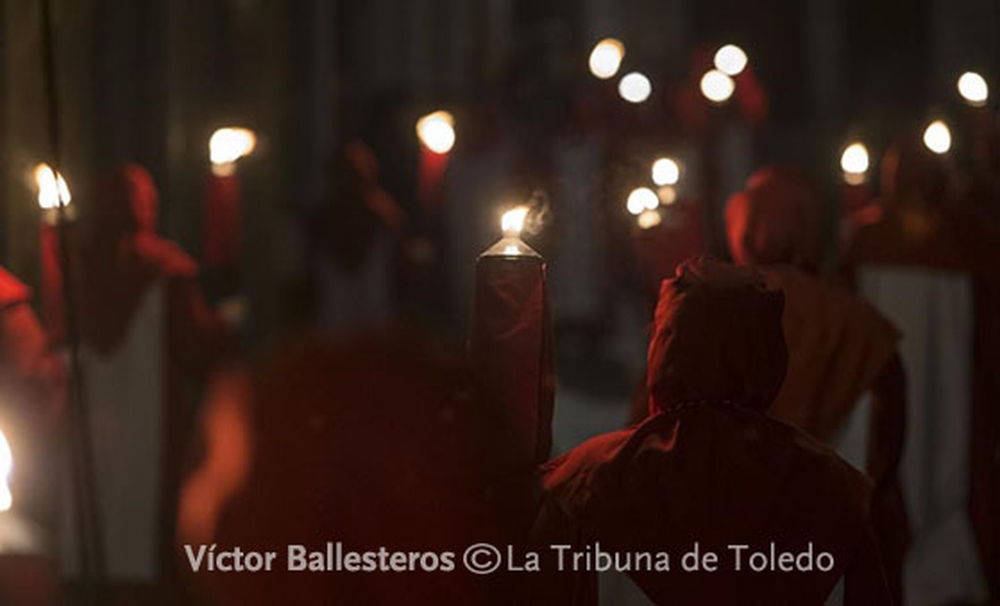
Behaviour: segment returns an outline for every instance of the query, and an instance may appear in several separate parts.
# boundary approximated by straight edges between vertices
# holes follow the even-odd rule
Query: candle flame
[[[937,120],[928,125],[924,132],[923,139],[925,146],[931,151],[936,154],[942,154],[946,153],[950,150],[952,142],[951,132],[947,124],[940,120]]]
[[[670,205],[677,201],[677,192],[675,188],[668,185],[658,187],[657,194],[660,204],[665,205]]]
[[[637,216],[641,215],[646,210],[654,210],[659,206],[660,201],[656,193],[647,187],[640,187],[631,191],[627,199],[626,207],[630,214]]]
[[[454,128],[454,117],[448,111],[436,111],[419,119],[416,125],[416,132],[422,144],[436,154],[447,154],[455,144],[456,136]]]
[[[651,171],[652,179],[654,183],[660,186],[677,184],[680,177],[680,168],[677,162],[671,158],[664,157],[658,159],[653,163]]]
[[[749,62],[746,53],[738,46],[731,44],[727,44],[719,49],[714,56],[714,64],[715,68],[729,76],[735,76],[741,73]]]
[[[13,455],[7,439],[2,430],[0,430],[0,512],[7,511],[11,509],[13,502],[13,497],[10,489],[9,482],[13,467]]]
[[[864,144],[859,142],[855,142],[846,147],[842,154],[840,163],[844,174],[844,178],[847,183],[851,185],[861,185],[866,179],[866,174],[870,166],[870,162],[868,150]]]
[[[986,105],[989,97],[989,87],[985,79],[979,74],[975,72],[964,72],[957,81],[957,87],[960,94],[967,103],[974,107],[982,107]]]
[[[714,69],[705,73],[700,82],[700,88],[703,95],[713,103],[722,103],[728,100],[733,94],[735,90],[735,83],[729,75],[719,70]]]
[[[612,77],[618,72],[625,54],[624,46],[619,40],[612,38],[605,38],[597,43],[594,47],[589,58],[589,67],[592,74],[599,79],[607,79]]]
[[[501,219],[501,225],[504,235],[509,236],[519,236],[523,229],[528,214],[530,210],[528,206],[518,206],[504,213]]]
[[[257,139],[255,133],[249,129],[237,127],[225,127],[217,130],[213,133],[209,141],[210,159],[214,167],[230,166],[241,158],[249,155],[255,150]]]
[[[34,178],[38,191],[37,200],[40,207],[44,210],[54,209],[60,206],[68,206],[72,199],[67,183],[61,174],[56,174],[48,164],[39,163],[34,170]]]
[[[662,220],[660,213],[656,210],[645,210],[638,216],[637,221],[640,228],[645,229],[649,229],[657,226],[661,224]]]

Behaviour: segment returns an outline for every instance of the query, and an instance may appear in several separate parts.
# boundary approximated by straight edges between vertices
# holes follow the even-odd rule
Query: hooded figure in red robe
[[[8,486],[12,500],[10,509],[1,513],[5,531],[4,547],[0,559],[0,604],[55,604],[58,585],[57,571],[43,548],[46,533],[53,530],[56,496],[54,483],[57,446],[61,437],[65,394],[65,370],[61,361],[50,346],[50,341],[32,310],[30,289],[0,267],[0,428],[7,440],[13,459],[14,468]]]
[[[49,337],[41,326],[31,306],[31,290],[0,267],[0,427],[9,443],[18,470],[11,478],[15,507],[13,515],[27,514],[34,523],[47,527],[52,526],[55,500],[54,487],[49,481],[54,476],[55,450],[61,434],[65,403],[65,367],[51,345]]]
[[[532,497],[531,481],[494,484],[485,471],[510,458],[495,435],[480,406],[469,398],[470,374],[460,365],[415,338],[363,338],[342,344],[311,338],[280,347],[249,375],[222,377],[205,408],[203,461],[185,483],[180,507],[179,542],[186,544],[275,551],[278,555],[272,572],[214,573],[203,568],[190,576],[218,605],[365,604],[461,605],[523,603],[516,575],[475,576],[465,571],[461,559],[464,548],[482,541],[505,546],[526,533],[534,508],[517,505]],[[328,542],[340,542],[342,552],[403,552],[451,552],[450,562],[425,554],[414,563],[408,556],[391,556],[383,562],[372,560],[367,571],[327,570],[289,571],[288,544],[325,554]],[[510,513],[518,509],[530,512],[526,518]]]
[[[205,302],[197,285],[197,266],[179,247],[157,234],[158,194],[149,172],[137,165],[124,165],[106,174],[91,207],[92,237],[81,253],[79,289],[81,348],[97,482],[99,511],[102,517],[107,572],[112,584],[140,588],[160,585],[174,558],[170,549],[176,496],[182,458],[189,436],[194,412],[190,393],[225,353],[228,346],[224,327]],[[73,571],[76,562],[70,557],[65,564]],[[64,553],[72,554],[71,542],[65,544]],[[125,601],[145,599],[134,593]]]
[[[869,474],[875,484],[873,511],[876,533],[889,582],[897,601],[901,594],[901,566],[909,539],[898,475],[905,428],[905,377],[897,350],[898,332],[875,308],[849,291],[816,277],[821,256],[819,195],[807,177],[791,169],[765,168],[749,178],[746,188],[729,199],[726,211],[727,235],[734,260],[739,264],[760,266],[769,285],[782,291],[785,297],[783,328],[789,352],[789,370],[780,391],[768,410],[771,415],[806,432],[825,443],[837,446],[846,458]]]
[[[683,264],[675,279],[663,282],[648,354],[649,417],[637,426],[592,439],[543,467],[545,500],[536,525],[535,544],[544,551],[554,544],[567,544],[580,551],[599,543],[602,550],[613,552],[668,552],[670,572],[633,568],[627,574],[656,604],[822,604],[841,578],[845,578],[846,604],[891,604],[869,523],[870,482],[829,450],[801,432],[763,414],[783,383],[788,358],[781,327],[783,295],[767,288],[758,272],[705,261]],[[769,551],[772,541],[778,551],[800,552],[810,549],[830,553],[835,564],[822,572],[749,572],[745,558],[738,569],[733,545],[748,545],[750,551]],[[595,572],[558,570],[552,557],[538,585],[538,603],[596,604]],[[697,543],[701,554],[711,551],[719,556],[715,572],[685,572],[681,557]]]
[[[995,393],[989,386],[996,373],[992,343],[998,327],[996,307],[984,285],[996,274],[993,249],[980,226],[956,206],[950,192],[946,159],[928,150],[914,131],[887,149],[882,164],[881,195],[848,242],[844,270],[859,292],[898,327],[903,337],[898,347],[907,370],[906,441],[901,460],[900,474],[913,538],[904,570],[907,604],[976,603],[986,599],[990,583],[996,600],[1000,543],[1000,460],[995,456],[1000,444]]]

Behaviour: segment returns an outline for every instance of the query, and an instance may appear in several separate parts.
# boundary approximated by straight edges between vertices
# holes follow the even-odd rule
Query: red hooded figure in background
[[[223,326],[201,297],[196,281],[197,267],[190,257],[156,233],[159,210],[157,190],[149,173],[139,165],[125,165],[107,173],[90,210],[92,229],[89,245],[82,249],[77,297],[81,304],[81,350],[90,415],[90,429],[96,469],[98,507],[103,523],[106,566],[111,583],[110,599],[131,603],[147,599],[145,592],[162,583],[173,559],[170,548],[182,454],[187,444],[194,412],[185,391],[203,380],[228,347]],[[70,555],[63,564],[72,572],[77,565]],[[66,542],[63,551],[72,555],[72,543]],[[74,533],[66,532],[63,539],[70,542]]]
[[[609,552],[669,552],[669,571],[644,569],[635,561],[628,575],[657,604],[822,604],[841,578],[845,579],[846,604],[891,604],[869,523],[870,482],[829,450],[797,430],[763,414],[783,383],[788,358],[781,327],[783,300],[781,292],[768,289],[758,272],[715,263],[695,262],[682,265],[675,279],[663,282],[649,349],[647,377],[650,416],[636,427],[596,437],[543,467],[545,499],[536,527],[535,542],[546,552],[549,545],[566,544],[581,552],[596,545]],[[835,564],[824,571],[750,571],[734,545],[748,546],[746,552],[768,551],[772,542],[778,551],[802,552],[811,548],[831,554]],[[571,570],[542,575],[538,589],[539,603],[595,604],[597,596],[594,570]],[[682,555],[696,547],[702,553],[715,552],[718,566],[714,572],[683,570]],[[545,570],[556,570],[560,562],[551,560]]]
[[[995,381],[997,310],[977,287],[982,278],[996,277],[995,261],[980,227],[956,207],[950,192],[946,161],[923,146],[918,133],[911,133],[887,149],[882,164],[881,196],[876,202],[872,216],[850,237],[844,270],[859,292],[898,327],[902,335],[899,347],[906,374],[908,400],[905,444],[900,473],[913,539],[903,571],[907,604],[975,603],[986,599],[990,583],[996,600],[1000,543],[1000,530],[996,522],[1000,504],[1000,460],[995,456],[1000,440]]]
[[[45,547],[48,533],[53,530],[57,508],[56,482],[57,446],[61,437],[65,392],[65,370],[61,361],[50,347],[50,343],[31,307],[31,293],[27,287],[4,270],[0,268],[0,426],[14,461],[3,461],[8,467],[1,473],[12,474],[2,479],[7,510],[2,512],[5,535],[3,552],[0,556],[0,604],[55,604],[58,584],[57,573]]]
[[[838,449],[846,459],[869,475],[875,484],[872,507],[875,530],[890,586],[898,602],[901,596],[901,567],[909,539],[898,474],[905,433],[905,377],[897,349],[900,334],[875,308],[849,291],[815,276],[821,257],[820,218],[821,200],[808,177],[792,169],[764,168],[751,177],[745,189],[730,198],[726,211],[727,236],[735,262],[759,267],[769,285],[783,292],[786,299],[782,323],[789,354],[789,369],[781,389],[767,412]]]

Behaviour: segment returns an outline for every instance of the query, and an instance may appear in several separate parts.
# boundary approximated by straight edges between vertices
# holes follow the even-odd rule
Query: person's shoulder
[[[872,481],[862,472],[856,469],[844,460],[831,448],[799,430],[787,426],[794,436],[794,451],[799,475],[810,479],[810,484],[816,489],[807,496],[813,501],[828,503],[838,502],[842,510],[857,521],[867,520],[869,513],[869,506],[873,485]]]
[[[568,486],[579,482],[592,475],[597,469],[613,461],[635,432],[634,427],[598,435],[584,442],[556,458],[542,465],[541,470],[543,485],[547,491],[564,489]]]
[[[31,289],[4,269],[0,267],[0,309],[7,309],[16,305],[28,302],[31,297]]]
[[[173,242],[157,236],[137,237],[135,244],[136,250],[140,258],[159,274],[169,278],[194,278],[198,272],[198,267],[194,259]]]

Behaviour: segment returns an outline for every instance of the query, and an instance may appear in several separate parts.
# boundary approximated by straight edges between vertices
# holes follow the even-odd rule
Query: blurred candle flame
[[[865,145],[859,142],[854,142],[846,147],[843,152],[841,157],[840,164],[844,174],[845,181],[849,184],[854,185],[858,185],[864,182],[866,174],[870,166],[870,159],[868,151]]]
[[[213,133],[209,141],[210,160],[217,173],[223,173],[227,174],[232,172],[234,163],[238,160],[251,154],[255,150],[257,139],[255,133],[249,129],[237,127],[225,127],[217,130]]]
[[[13,468],[13,457],[11,449],[5,434],[0,429],[0,512],[9,511],[13,504],[13,497],[9,484],[10,478]]]
[[[657,194],[659,200],[662,205],[672,205],[677,199],[677,193],[673,186],[668,185],[658,187]]]
[[[651,94],[652,90],[652,85],[649,79],[645,74],[638,72],[631,72],[623,77],[619,84],[619,95],[625,100],[631,103],[641,103],[647,100]]]
[[[511,237],[515,237],[520,235],[524,227],[527,216],[531,208],[522,205],[507,211],[502,215],[501,222],[502,230],[505,236]]]
[[[952,140],[950,129],[942,120],[936,120],[926,127],[923,136],[923,140],[926,147],[932,152],[940,155],[948,152],[951,148]]]
[[[625,54],[624,46],[619,40],[612,38],[606,38],[599,41],[594,47],[589,57],[589,67],[592,74],[599,79],[608,79],[614,76],[618,72]]]
[[[727,44],[719,49],[714,56],[714,66],[720,71],[730,76],[736,76],[744,70],[748,62],[747,54],[738,46],[731,44]]]
[[[725,73],[719,70],[714,69],[705,73],[700,82],[700,88],[704,96],[711,101],[715,103],[722,103],[728,100],[734,92],[735,88],[735,84],[731,77]]]
[[[649,229],[657,226],[661,224],[662,220],[660,213],[656,210],[645,210],[638,216],[637,221],[638,224],[641,229]]]
[[[418,137],[423,145],[436,154],[446,154],[453,148],[456,138],[454,127],[454,117],[448,111],[436,111],[419,119],[416,125],[416,130]]]
[[[989,87],[985,79],[979,73],[969,71],[962,74],[957,81],[957,87],[960,94],[967,103],[974,107],[984,107],[989,97]]]
[[[38,191],[37,200],[40,208],[44,210],[56,209],[60,205],[64,207],[68,206],[72,199],[67,183],[61,174],[56,174],[48,164],[40,163],[34,170],[34,178]]]
[[[651,171],[652,180],[655,184],[660,186],[667,185],[674,185],[679,181],[680,173],[680,168],[676,161],[670,158],[665,157],[657,159],[653,164]]]
[[[631,191],[627,199],[626,206],[629,213],[636,216],[641,215],[644,211],[656,209],[659,205],[660,201],[656,193],[648,187],[640,187]]]

